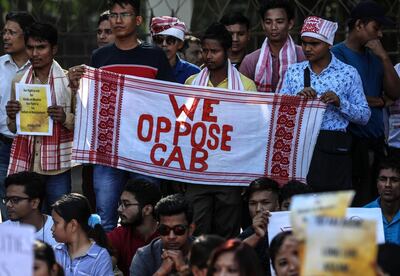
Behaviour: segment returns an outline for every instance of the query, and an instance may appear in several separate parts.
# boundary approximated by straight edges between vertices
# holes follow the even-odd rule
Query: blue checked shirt
[[[99,246],[94,242],[85,255],[75,258],[72,261],[69,255],[67,246],[62,243],[55,245],[54,249],[56,260],[63,268],[66,276],[84,275],[97,276],[114,276],[112,265],[111,258],[107,250]]]
[[[340,99],[340,108],[336,107],[332,104],[328,104],[322,121],[321,130],[341,131],[345,132],[349,122],[363,125],[367,124],[371,114],[369,107],[364,94],[361,79],[356,69],[351,66],[344,63],[339,60],[332,54],[332,58],[330,64],[318,75],[312,71],[308,61],[303,62],[290,65],[286,72],[283,87],[279,94],[296,95],[304,88],[304,69],[309,66],[310,72],[311,87],[316,91],[319,97],[327,91],[333,91]]]

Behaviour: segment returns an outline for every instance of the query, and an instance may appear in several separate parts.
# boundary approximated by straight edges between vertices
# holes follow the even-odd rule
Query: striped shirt
[[[69,255],[67,246],[62,243],[56,245],[54,249],[56,260],[63,268],[66,276],[84,275],[97,276],[112,276],[115,274],[113,272],[111,258],[107,250],[99,246],[93,242],[91,246],[85,255],[72,259],[71,259]]]

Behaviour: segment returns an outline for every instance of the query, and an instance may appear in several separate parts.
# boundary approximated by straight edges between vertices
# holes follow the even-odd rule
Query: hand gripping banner
[[[305,180],[326,106],[318,100],[308,100],[295,96],[285,96],[267,93],[245,92],[213,88],[190,86],[123,75],[87,67],[77,97],[77,102],[73,152],[73,161],[80,163],[99,164],[162,178],[201,184],[245,186],[257,177],[268,176],[282,184],[289,179]]]

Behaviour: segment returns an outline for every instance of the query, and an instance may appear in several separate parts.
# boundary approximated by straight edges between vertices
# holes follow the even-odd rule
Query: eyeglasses
[[[124,12],[122,13],[110,13],[109,15],[109,19],[113,20],[117,20],[118,17],[122,19],[123,20],[125,20],[131,17],[135,16],[135,14],[133,13]]]
[[[7,29],[6,30],[2,30],[1,32],[1,36],[3,36],[7,34],[9,34],[9,35],[14,37],[20,34],[20,32],[15,31]]]
[[[181,236],[185,234],[187,229],[188,229],[188,226],[184,225],[176,225],[172,227],[167,226],[167,225],[162,224],[158,226],[158,231],[161,236],[165,236],[169,235],[171,231],[173,231],[175,235]]]
[[[128,203],[120,201],[119,203],[119,207],[120,206],[124,209],[125,209],[131,206],[138,206],[141,204],[137,203]]]
[[[165,41],[167,45],[172,45],[176,43],[177,40],[178,39],[172,36],[164,36],[158,35],[153,37],[153,41],[157,44],[162,45],[164,41]]]
[[[6,203],[11,202],[11,204],[15,205],[19,203],[20,201],[25,200],[30,200],[30,198],[28,197],[21,197],[17,196],[13,196],[11,197],[4,197],[2,200],[4,204],[8,204]]]

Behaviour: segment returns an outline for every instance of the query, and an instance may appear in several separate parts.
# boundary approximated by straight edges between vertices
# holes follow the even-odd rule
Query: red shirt
[[[114,253],[118,261],[117,264],[118,268],[122,271],[124,275],[129,275],[129,268],[132,260],[138,248],[145,246],[149,243],[155,238],[159,236],[157,230],[149,239],[145,240],[143,236],[135,229],[134,231],[131,227],[119,226],[107,234],[108,238],[110,242]]]

